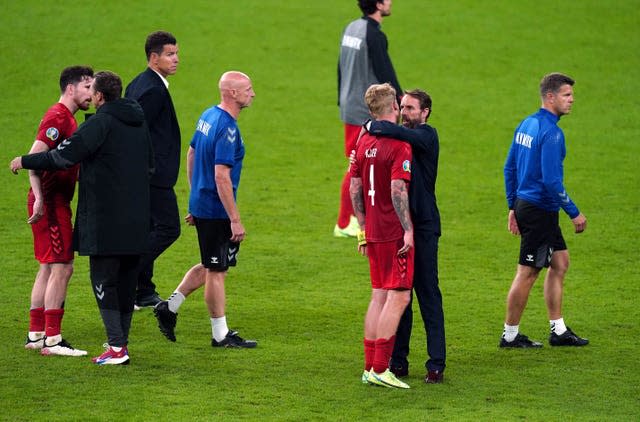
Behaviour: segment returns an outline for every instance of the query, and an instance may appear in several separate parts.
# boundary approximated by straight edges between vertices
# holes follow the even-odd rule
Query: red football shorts
[[[345,156],[348,158],[350,155],[352,150],[356,150],[356,143],[361,130],[363,126],[357,125],[353,125],[345,123],[344,125],[345,137]]]
[[[412,248],[404,255],[398,256],[397,252],[404,244],[403,239],[396,240],[398,241],[367,243],[367,252],[369,259],[370,273],[372,288],[389,290],[398,289],[411,289],[413,284],[414,260],[414,249]]]
[[[45,203],[43,216],[40,220],[31,225],[34,241],[34,250],[35,258],[41,263],[64,263],[72,261],[74,257],[72,242],[72,224],[71,220],[72,214],[69,204],[51,203]],[[33,212],[33,205],[29,200],[28,207],[28,215],[31,216]]]

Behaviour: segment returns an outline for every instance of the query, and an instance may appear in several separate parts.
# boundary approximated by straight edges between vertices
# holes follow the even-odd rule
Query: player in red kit
[[[28,194],[28,221],[31,225],[34,239],[34,254],[40,265],[32,290],[31,297],[29,330],[25,346],[28,349],[41,349],[41,355],[85,356],[88,352],[74,348],[61,336],[61,323],[64,313],[63,307],[68,283],[73,271],[73,257],[71,211],[70,204],[73,197],[79,169],[75,166],[67,170],[51,171],[29,171],[29,176],[31,188]],[[74,115],[79,109],[87,110],[92,102],[89,91],[93,77],[93,69],[85,66],[73,66],[64,69],[60,76],[60,84],[61,96],[58,102],[47,110],[39,126],[36,138],[29,153],[41,152],[56,148],[64,148],[64,141],[76,131],[77,125]]]
[[[409,212],[408,185],[410,178],[411,149],[409,145],[393,139],[381,139],[367,133],[361,137],[356,148],[355,160],[350,169],[351,180],[350,193],[355,214],[362,230],[358,235],[358,251],[369,258],[372,294],[365,319],[364,336],[365,365],[362,382],[394,388],[410,388],[407,384],[398,379],[387,367],[394,347],[395,335],[399,321],[410,299],[413,277],[413,227]],[[397,121],[399,108],[396,99],[395,89],[389,84],[371,85],[364,96],[372,116],[378,120]]]

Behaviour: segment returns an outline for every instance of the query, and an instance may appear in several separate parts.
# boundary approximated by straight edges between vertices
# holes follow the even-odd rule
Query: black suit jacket
[[[151,136],[156,167],[155,172],[151,179],[151,185],[161,187],[173,187],[177,180],[180,162],[181,144],[180,130],[172,100],[170,94],[159,75],[149,68],[148,68],[129,83],[125,92],[125,97],[136,101],[142,106]]]
[[[372,120],[369,131],[371,135],[389,137],[409,143],[412,148],[412,174],[409,186],[409,198],[410,208],[415,230],[425,230],[440,235],[441,231],[440,216],[436,201],[435,188],[437,175],[439,154],[439,139],[436,129],[427,124],[423,124],[414,129],[405,128],[387,121],[378,121]]]

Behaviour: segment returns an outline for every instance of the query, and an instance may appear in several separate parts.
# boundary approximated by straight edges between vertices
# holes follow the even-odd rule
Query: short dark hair
[[[575,82],[572,78],[564,74],[560,73],[551,73],[545,76],[544,76],[540,83],[540,94],[543,98],[549,92],[553,93],[557,93],[563,85],[568,85],[573,86]]]
[[[75,85],[84,80],[89,79],[93,77],[94,73],[92,68],[88,66],[82,66],[78,65],[76,66],[71,66],[64,69],[63,70],[60,75],[59,82],[61,92],[63,93],[69,84]]]
[[[145,49],[147,60],[149,60],[152,53],[161,54],[163,50],[164,45],[170,44],[171,45],[176,45],[177,41],[175,37],[170,33],[165,31],[157,31],[148,35],[145,44]]]
[[[427,119],[431,115],[432,109],[432,99],[428,93],[420,89],[414,89],[410,90],[404,91],[404,94],[414,98],[418,100],[421,110],[429,109],[429,114],[428,112]]]
[[[120,98],[122,93],[122,81],[118,75],[109,71],[100,71],[95,74],[94,81],[94,90],[103,94],[105,102],[113,101]]]
[[[383,3],[383,1],[381,0],[358,0],[358,3],[359,7],[363,13],[363,14],[367,15],[371,15],[377,11],[377,3]]]
[[[404,91],[404,94],[410,96],[419,100],[420,108],[423,109],[429,108],[430,110],[432,106],[432,100],[429,94],[422,90],[417,89],[410,90]]]

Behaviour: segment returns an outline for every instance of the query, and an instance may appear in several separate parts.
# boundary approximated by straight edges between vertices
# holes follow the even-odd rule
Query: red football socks
[[[45,326],[44,307],[30,309],[29,314],[30,315],[29,320],[29,332],[41,332],[45,331]]]
[[[44,311],[45,327],[45,335],[48,337],[52,337],[61,334],[61,323],[64,313],[64,309],[48,309]]]
[[[350,195],[349,191],[350,185],[350,178],[349,173],[346,173],[341,186],[341,196],[339,212],[337,223],[338,227],[342,229],[346,228],[350,222],[350,218],[354,213]]]
[[[363,341],[364,345],[365,366],[364,369],[365,371],[369,371],[373,366],[375,351],[375,340],[370,340],[365,338]]]
[[[375,353],[374,357],[373,368],[374,372],[380,374],[386,371],[388,367],[389,363],[393,350],[395,342],[395,335],[388,339],[379,338],[375,340]]]

